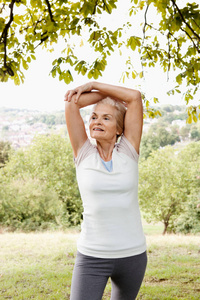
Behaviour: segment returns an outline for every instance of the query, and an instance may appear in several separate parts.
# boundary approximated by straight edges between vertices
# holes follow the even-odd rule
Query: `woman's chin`
[[[92,137],[90,138],[97,139],[102,139],[104,136],[103,132],[97,131],[93,132],[92,132],[90,136]]]

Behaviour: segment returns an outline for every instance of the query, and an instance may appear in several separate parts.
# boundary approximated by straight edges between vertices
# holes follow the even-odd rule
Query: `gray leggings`
[[[111,300],[134,300],[138,293],[143,280],[146,268],[147,262],[147,257],[146,252],[138,255],[124,258],[117,258],[111,259],[97,258],[84,255],[78,252],[77,255],[73,273],[71,289],[71,293],[70,300],[102,300],[103,293],[109,277],[111,278],[112,288],[111,296]]]

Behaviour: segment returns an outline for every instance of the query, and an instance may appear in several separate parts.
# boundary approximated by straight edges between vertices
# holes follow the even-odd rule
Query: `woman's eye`
[[[109,120],[109,118],[107,117],[103,118],[106,120]]]

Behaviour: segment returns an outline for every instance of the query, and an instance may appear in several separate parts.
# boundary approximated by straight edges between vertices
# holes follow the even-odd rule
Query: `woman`
[[[90,82],[65,93],[66,104],[65,109],[66,122],[70,139],[74,153],[78,183],[84,210],[82,228],[77,247],[77,255],[73,274],[71,290],[71,300],[101,300],[108,278],[111,278],[112,287],[111,300],[131,300],[136,298],[144,276],[147,261],[146,250],[146,244],[141,222],[137,193],[138,187],[138,167],[139,149],[142,132],[143,120],[143,109],[140,91],[97,82]],[[90,120],[89,128],[91,138],[96,139],[96,146],[92,145],[88,138],[79,109],[95,103]],[[122,135],[119,144],[115,141]]]

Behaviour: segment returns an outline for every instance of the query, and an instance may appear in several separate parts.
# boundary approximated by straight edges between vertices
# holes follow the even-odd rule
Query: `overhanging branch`
[[[96,12],[96,8],[98,3],[98,0],[96,0],[94,7],[93,14],[92,12],[93,16]]]
[[[145,39],[146,27],[148,25],[147,20],[147,14],[149,6],[150,5],[147,5],[144,16],[144,20],[145,20],[143,28],[143,43]]]
[[[196,38],[200,41],[200,37],[193,29],[190,25],[185,19],[181,11],[177,5],[175,1],[176,0],[171,0],[173,4],[176,8],[181,18],[184,23],[191,31]]]
[[[10,18],[8,22],[5,26],[5,27],[0,38],[0,43],[3,42],[4,46],[4,66],[8,72],[9,74],[9,75],[13,76],[14,74],[12,70],[7,65],[7,41],[8,31],[10,27],[12,22],[13,22],[13,13],[14,5],[16,1],[17,0],[12,0],[9,6],[10,10]]]
[[[2,13],[5,7],[5,3],[3,3],[1,10],[0,8],[0,13]]]
[[[48,10],[50,17],[51,20],[54,24],[55,22],[55,21],[53,17],[52,11],[51,10],[51,6],[48,0],[45,0],[46,4],[47,4]]]
[[[200,49],[199,49],[198,45],[196,45],[194,41],[187,31],[182,28],[181,29],[184,33],[185,31],[185,33],[191,41],[193,44],[194,48],[196,48],[197,52],[200,53]]]

